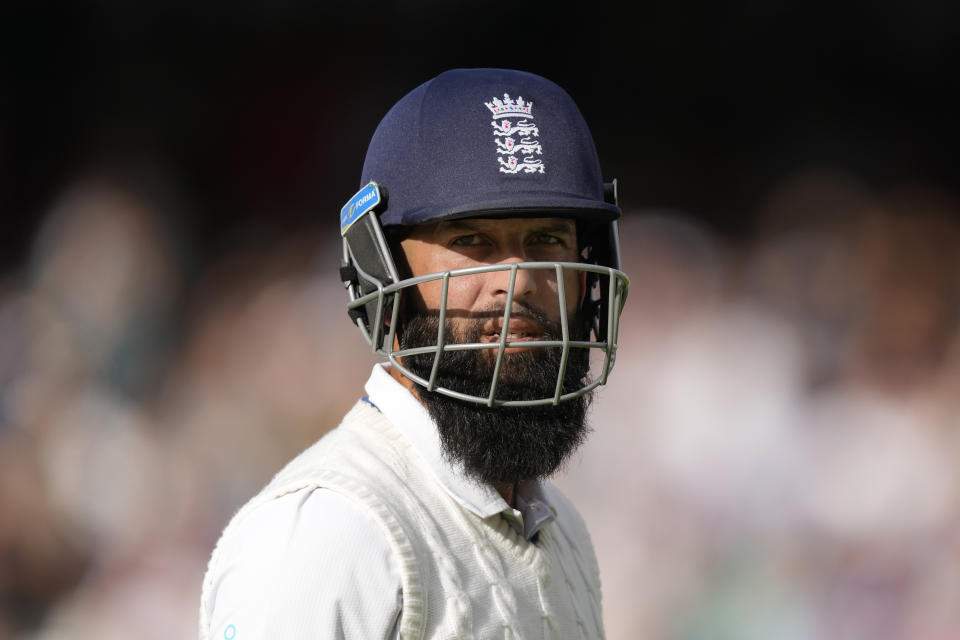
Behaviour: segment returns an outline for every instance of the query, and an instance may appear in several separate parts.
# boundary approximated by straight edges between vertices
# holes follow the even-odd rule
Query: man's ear
[[[396,268],[400,280],[406,279],[412,277],[412,275],[406,255],[401,242],[409,235],[410,230],[408,227],[390,226],[385,228],[384,232],[385,238]]]

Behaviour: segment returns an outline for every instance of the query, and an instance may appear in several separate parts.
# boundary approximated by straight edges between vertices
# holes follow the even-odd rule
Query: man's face
[[[456,399],[419,387],[417,393],[436,422],[444,451],[450,459],[461,462],[469,474],[490,484],[509,483],[551,475],[582,441],[587,432],[585,413],[591,396],[586,394],[555,405],[527,406],[490,406]],[[509,270],[450,277],[444,330],[446,343],[498,342],[505,329],[510,342],[561,340],[560,304],[565,305],[571,340],[586,340],[589,332],[579,311],[585,279],[582,271],[565,270],[562,301],[555,269],[517,269],[509,328],[502,327],[510,280]],[[533,219],[478,219],[439,222],[418,227],[401,243],[412,277],[462,268],[522,262],[579,262],[575,222],[561,218]],[[438,362],[437,383],[444,388],[475,397],[487,397],[495,374],[499,381],[495,398],[502,401],[528,401],[554,397],[563,356],[561,347],[509,347],[497,375],[496,349],[444,351]],[[442,283],[436,279],[419,285],[413,295],[405,298],[405,325],[399,335],[400,349],[434,345],[438,336]],[[562,382],[562,394],[585,387],[589,371],[588,352],[574,348],[569,354]],[[424,380],[432,374],[433,354],[404,356],[403,364]]]
[[[470,267],[518,262],[579,262],[575,221],[564,218],[507,218],[503,219],[472,219],[445,221],[417,226],[401,244],[412,276]],[[502,330],[502,318],[510,282],[510,270],[505,270],[450,278],[447,303],[447,317],[455,331],[467,321],[481,321],[480,342],[499,342]],[[537,314],[555,323],[560,319],[557,276],[553,269],[517,269],[508,341],[536,340],[544,332]],[[434,280],[417,286],[417,296],[408,301],[414,313],[436,312],[441,304],[442,281]],[[574,314],[582,298],[584,276],[581,272],[565,271],[564,304],[569,316]],[[512,347],[507,353],[524,350]]]

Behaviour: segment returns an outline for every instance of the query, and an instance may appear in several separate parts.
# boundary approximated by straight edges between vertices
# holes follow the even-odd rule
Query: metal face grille
[[[434,273],[406,279],[395,283],[385,283],[363,270],[347,256],[357,269],[359,280],[369,293],[361,294],[359,287],[350,287],[349,310],[374,309],[373,317],[356,323],[373,351],[387,358],[394,367],[423,388],[462,400],[493,406],[530,406],[556,404],[582,395],[605,383],[615,363],[620,315],[625,302],[629,280],[623,272],[615,268],[583,263],[559,262],[525,262],[479,266]],[[509,283],[503,317],[503,327],[509,326],[517,271],[522,270],[552,270],[556,272],[558,306],[562,336],[560,340],[509,341],[507,331],[501,331],[499,342],[471,343],[445,343],[445,330],[449,287],[452,278],[509,270]],[[551,396],[526,400],[498,400],[496,396],[506,349],[512,346],[527,348],[558,348],[562,350],[556,378],[555,392]],[[405,289],[436,280],[441,281],[441,301],[439,311],[439,327],[434,345],[394,351],[400,304],[393,303]],[[602,305],[606,317],[598,319],[603,325],[603,340],[571,340],[565,302],[564,275],[571,272],[594,274],[605,289]],[[438,385],[437,378],[442,353],[463,350],[487,350],[496,349],[496,358],[488,395],[481,396],[466,394]],[[596,349],[603,353],[603,362],[599,376],[573,391],[563,392],[563,382],[572,349]],[[403,357],[433,353],[433,365],[428,379],[413,373],[402,361]],[[389,323],[385,322],[386,313],[392,314]]]

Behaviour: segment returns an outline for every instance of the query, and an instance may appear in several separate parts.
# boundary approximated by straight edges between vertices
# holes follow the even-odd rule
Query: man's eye
[[[537,234],[533,239],[534,243],[539,244],[563,244],[563,240],[557,236],[550,234]]]
[[[477,246],[482,244],[483,240],[480,234],[469,234],[467,235],[459,236],[452,240],[451,244],[454,246],[466,247],[471,246]]]

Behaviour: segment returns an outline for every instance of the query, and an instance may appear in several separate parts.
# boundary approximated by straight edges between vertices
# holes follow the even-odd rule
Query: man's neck
[[[517,508],[514,502],[516,497],[516,484],[509,484],[495,483],[494,487],[503,498],[508,505],[512,508]]]
[[[391,376],[401,384],[405,388],[423,405],[423,402],[419,395],[416,383],[405,376],[394,366],[388,366],[387,369]]]

